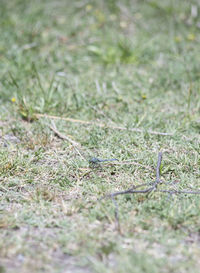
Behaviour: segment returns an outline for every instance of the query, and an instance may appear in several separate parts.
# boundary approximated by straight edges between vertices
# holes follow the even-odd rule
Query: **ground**
[[[161,182],[158,189],[195,190],[200,188],[200,136],[200,74],[199,70],[200,56],[199,52],[200,32],[200,6],[198,0],[162,0],[85,1],[53,0],[36,1],[15,0],[11,1],[1,0],[0,15],[0,168],[0,272],[53,272],[98,273],[187,272],[199,272],[200,238],[200,196],[187,194],[172,195],[161,192],[121,195],[115,198],[118,209],[120,230],[116,218],[116,203],[110,198],[100,199],[107,194],[128,189],[134,185],[155,181],[158,152],[163,152],[160,174]],[[89,164],[90,157],[119,159],[109,163]]]

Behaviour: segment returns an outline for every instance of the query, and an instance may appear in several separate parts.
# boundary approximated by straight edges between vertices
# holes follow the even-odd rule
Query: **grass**
[[[164,151],[161,172],[163,181],[176,181],[176,189],[200,188],[199,166],[200,162],[199,148],[200,114],[199,33],[199,2],[195,1],[138,1],[134,0],[114,1],[50,1],[1,0],[0,32],[0,110],[1,114],[0,125],[0,190],[1,194],[0,227],[0,272],[107,272],[139,272],[199,272],[199,253],[200,227],[199,196],[170,196],[158,193],[154,193],[149,196],[139,195],[117,197],[122,235],[116,230],[115,219],[115,208],[111,200],[97,201],[105,194],[150,181],[154,179],[158,151]],[[37,118],[38,114],[77,119],[94,122],[94,124],[81,124],[59,119],[54,120],[58,130],[80,144],[85,161],[69,142],[57,138],[49,127],[51,118]],[[106,164],[99,168],[91,168],[88,163],[89,157],[110,158],[117,158],[121,161],[131,160],[139,165],[122,165]],[[112,124],[128,128],[142,128],[141,133],[111,129]],[[162,136],[149,134],[149,130],[171,133],[173,136]],[[103,128],[97,127],[99,122],[109,125]]]

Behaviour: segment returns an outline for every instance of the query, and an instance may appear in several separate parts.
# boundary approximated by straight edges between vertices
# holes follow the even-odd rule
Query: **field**
[[[200,264],[200,132],[200,56],[199,52],[200,34],[200,5],[198,0],[124,0],[120,1],[56,0],[31,1],[21,0],[0,0],[0,231],[0,273],[42,273],[116,273],[199,272]],[[107,195],[147,183],[142,189],[149,187],[156,181],[156,169],[159,151],[162,152],[162,163],[157,168],[160,176],[158,185],[149,194],[141,193],[119,194],[115,198]],[[118,159],[114,161],[91,163],[91,158]]]

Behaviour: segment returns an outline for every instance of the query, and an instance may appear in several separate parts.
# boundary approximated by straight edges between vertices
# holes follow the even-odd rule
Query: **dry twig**
[[[142,164],[136,162],[132,160],[123,160],[125,161],[117,162],[112,162],[110,163],[109,161],[109,164],[116,165],[133,165],[143,168],[150,170],[151,170],[153,169],[149,166],[146,166]]]
[[[72,144],[74,146],[80,146],[80,144],[72,140],[72,139],[65,135],[59,132],[57,128],[56,127],[55,123],[52,121],[51,124],[53,125],[49,125],[49,127],[55,134],[55,135],[61,139],[66,140]]]
[[[115,214],[116,226],[118,227],[118,231],[120,226],[119,219],[118,206],[115,199],[113,198],[119,195],[130,194],[148,194],[152,192],[158,192],[167,193],[171,195],[176,194],[200,194],[200,190],[194,190],[196,191],[189,190],[185,190],[167,189],[161,190],[157,187],[161,184],[163,184],[163,183],[160,178],[160,170],[162,158],[162,152],[159,152],[158,157],[156,171],[156,180],[152,182],[148,183],[146,183],[136,186],[134,186],[128,190],[115,192],[104,196],[100,200],[107,198],[111,198],[115,205]],[[146,188],[142,189],[137,189],[142,187],[146,186],[148,186]],[[167,184],[165,181],[164,184]]]
[[[108,197],[108,198],[112,198],[116,196],[126,194],[149,193],[153,191],[166,193],[175,194],[200,194],[200,190],[193,191],[187,190],[177,190],[173,189],[161,190],[158,189],[158,185],[161,184],[162,184],[162,182],[160,178],[160,169],[162,158],[162,153],[160,152],[159,151],[157,164],[156,171],[156,179],[154,182],[146,183],[136,186],[134,186],[128,190],[116,192],[109,194],[103,197],[103,198]],[[140,188],[146,186],[150,186],[144,189],[138,190],[136,189],[139,188]]]
[[[55,133],[55,135],[61,139],[66,140],[70,143],[71,143],[74,148],[79,155],[85,160],[85,158],[80,151],[80,149],[81,145],[78,142],[74,141],[69,137],[59,132],[57,128],[56,127],[55,123],[52,121],[50,126],[49,124],[49,128]],[[79,146],[79,150],[78,148]]]
[[[73,123],[77,123],[90,125],[94,125],[98,127],[104,128],[108,128],[116,130],[123,130],[136,132],[140,133],[144,133],[147,132],[147,133],[155,135],[167,136],[171,136],[174,134],[170,133],[158,132],[157,131],[149,130],[146,131],[146,130],[138,128],[129,128],[123,127],[116,125],[110,125],[102,123],[91,121],[86,121],[77,119],[67,118],[56,116],[49,115],[43,114],[36,114],[36,117],[39,118],[43,117],[51,119],[58,119],[68,121]]]
[[[118,204],[114,197],[111,197],[113,203],[115,207],[115,219],[116,227],[119,233],[121,233],[121,230],[119,218],[119,213]]]

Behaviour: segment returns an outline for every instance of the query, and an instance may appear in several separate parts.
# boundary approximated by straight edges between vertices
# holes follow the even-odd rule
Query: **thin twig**
[[[160,170],[162,158],[162,153],[160,152],[159,151],[157,164],[156,171],[156,181],[159,182],[160,182]]]
[[[116,162],[112,162],[108,164],[117,165],[133,165],[137,166],[150,170],[152,170],[152,168],[148,166],[146,166],[142,164],[129,160],[124,160],[126,161]]]
[[[66,140],[70,143],[71,143],[74,148],[78,154],[82,157],[82,159],[86,160],[84,156],[82,154],[78,148],[79,147],[80,149],[81,145],[77,142],[72,140],[72,139],[65,135],[59,132],[57,128],[56,127],[55,123],[52,120],[51,124],[53,125],[49,125],[49,127],[55,134],[55,135],[61,139]]]
[[[118,205],[115,199],[113,198],[119,195],[132,194],[147,194],[147,195],[152,192],[158,192],[167,193],[171,196],[174,194],[200,194],[200,190],[193,191],[189,190],[183,190],[169,189],[163,190],[158,189],[158,185],[163,184],[167,184],[166,182],[162,182],[160,178],[160,172],[162,157],[162,152],[158,152],[158,157],[156,169],[156,180],[152,182],[148,183],[141,184],[137,186],[132,186],[134,187],[127,189],[129,190],[120,191],[116,192],[103,196],[100,200],[107,198],[111,198],[115,206],[115,217],[116,225],[117,229],[121,232],[119,220],[119,214]],[[146,186],[148,186],[144,189],[138,189],[138,188]]]
[[[152,186],[146,189],[142,190],[129,189],[124,191],[115,192],[110,194],[104,197],[111,197],[109,198],[116,196],[124,194],[140,193],[148,193],[152,191],[154,191],[152,190],[156,187]]]
[[[165,193],[176,194],[196,194],[196,195],[200,194],[200,191],[195,191],[181,190],[158,190],[156,191]]]
[[[73,146],[76,145],[74,146],[79,146],[79,143],[76,142],[72,140],[72,139],[65,135],[59,132],[57,128],[56,127],[55,123],[52,121],[52,125],[49,125],[49,127],[55,134],[55,135],[61,139],[66,140],[72,144]]]
[[[127,190],[118,192],[115,192],[105,196],[106,197],[113,197],[119,195],[125,194],[142,193],[148,193],[152,192],[152,191],[157,189],[157,186],[160,182],[161,184],[160,175],[160,169],[162,158],[162,153],[160,152],[159,151],[157,164],[156,171],[156,180],[152,183],[153,182],[149,183],[136,186],[138,187],[133,187]],[[151,185],[150,186],[143,190],[137,190],[135,189],[147,185]]]
[[[131,131],[140,133],[144,133],[146,132],[150,134],[156,135],[167,136],[171,136],[174,134],[172,133],[167,133],[154,131],[150,130],[146,130],[138,128],[129,128],[123,127],[116,125],[110,125],[93,121],[87,121],[76,119],[71,118],[67,118],[56,116],[49,115],[43,114],[38,114],[34,115],[38,118],[40,118],[45,117],[51,119],[56,119],[63,120],[75,123],[85,124],[90,125],[94,125],[98,127],[105,128],[109,128],[111,129]]]
[[[147,194],[153,191],[158,192],[173,194],[200,194],[200,190],[193,191],[185,190],[177,190],[171,189],[161,190],[157,189],[158,185],[159,184],[163,184],[163,183],[160,178],[160,170],[162,158],[162,154],[163,153],[159,152],[158,157],[156,171],[156,179],[154,182],[146,183],[136,186],[134,186],[128,190],[115,192],[104,196],[100,199],[108,198],[112,198],[119,195],[130,194],[135,194],[139,193],[143,194]],[[148,185],[150,186],[142,190],[138,190],[136,189],[144,186],[148,186]],[[165,181],[164,184],[167,184]]]
[[[112,201],[115,207],[115,217],[116,227],[119,233],[121,233],[121,230],[119,218],[119,211],[117,202],[113,196],[111,196]]]

